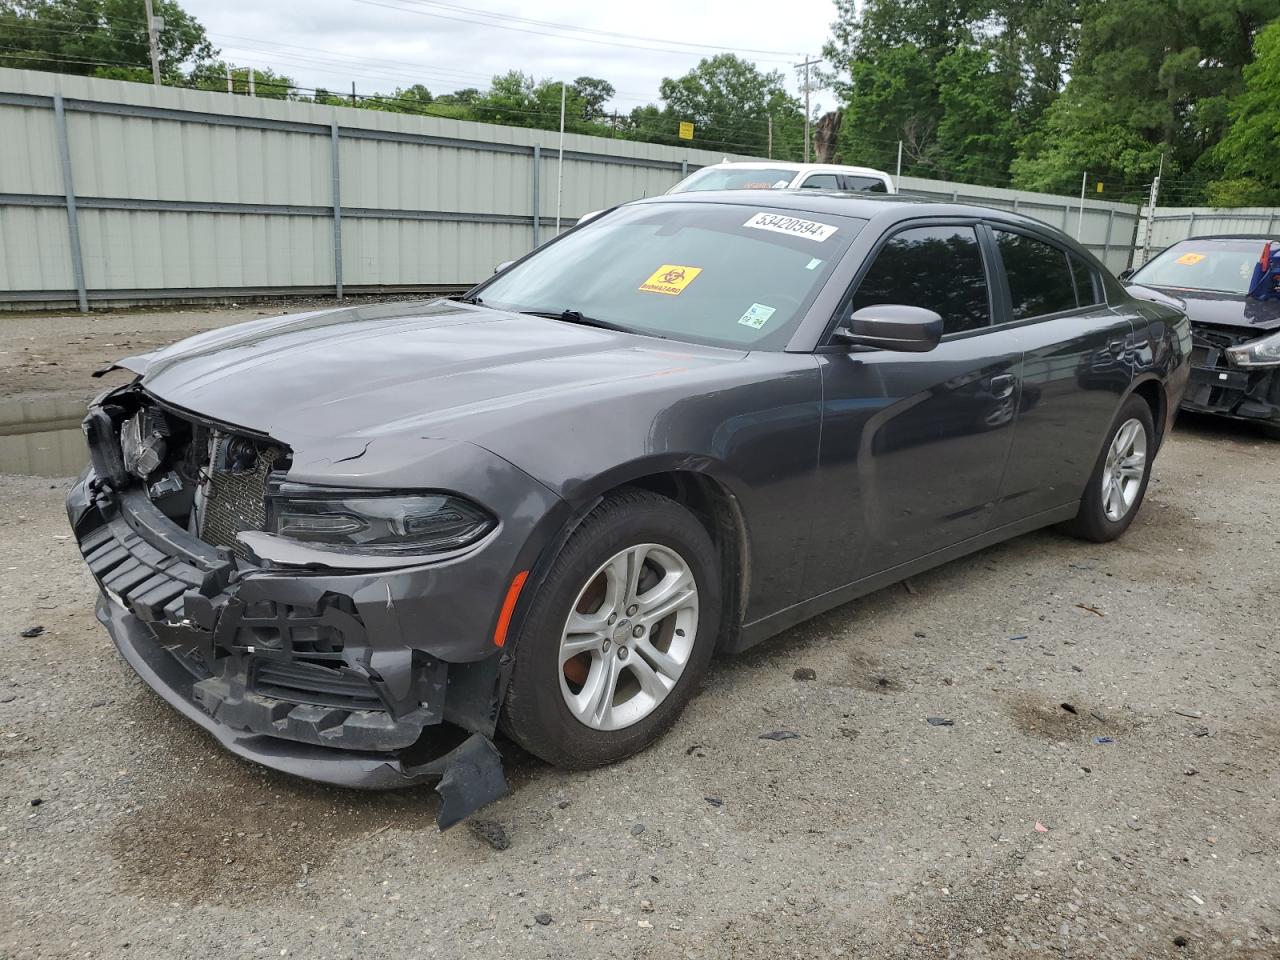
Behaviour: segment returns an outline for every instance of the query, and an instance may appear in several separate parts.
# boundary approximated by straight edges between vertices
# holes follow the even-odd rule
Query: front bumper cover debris
[[[397,572],[331,576],[266,570],[196,539],[168,518],[136,487],[119,493],[90,468],[68,496],[68,511],[81,551],[101,590],[96,612],[126,661],[163,699],[233,753],[282,772],[343,787],[377,789],[404,787],[434,780],[441,799],[437,821],[443,830],[508,792],[499,753],[490,738],[505,675],[500,652],[475,662],[449,663],[405,644],[397,632],[375,636],[366,629],[357,595],[390,595]]]
[[[1228,363],[1226,348],[1256,339],[1259,334],[1193,324],[1193,348],[1190,381],[1182,402],[1183,409],[1201,413],[1209,413],[1236,419],[1280,423],[1280,368],[1239,368]]]

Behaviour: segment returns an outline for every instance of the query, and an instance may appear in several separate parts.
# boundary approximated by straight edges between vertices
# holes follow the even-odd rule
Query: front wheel
[[[1067,531],[1084,539],[1100,542],[1114,540],[1124,533],[1132,522],[1145,496],[1155,451],[1155,432],[1150,408],[1143,398],[1132,395],[1123,405],[1104,444],[1075,518],[1063,526]]]
[[[528,751],[557,766],[593,767],[626,757],[648,746],[674,721],[689,700],[712,655],[720,621],[720,573],[715,547],[699,520],[679,503],[646,491],[631,490],[607,498],[579,526],[556,559],[534,599],[514,647],[514,665],[502,714],[503,730]]]

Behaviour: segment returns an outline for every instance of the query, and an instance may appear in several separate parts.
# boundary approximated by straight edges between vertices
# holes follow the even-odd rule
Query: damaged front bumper
[[[1208,413],[1240,420],[1280,423],[1280,368],[1240,368],[1228,363],[1226,348],[1257,338],[1256,334],[1193,325],[1192,364],[1188,386],[1182,402],[1182,408],[1193,412]]]
[[[386,789],[434,780],[441,799],[437,822],[444,829],[507,792],[499,753],[492,741],[510,661],[492,641],[497,601],[478,602],[481,595],[497,594],[519,556],[525,530],[498,531],[475,556],[391,569],[330,569],[321,561],[290,566],[243,556],[202,541],[164,514],[140,485],[120,481],[116,432],[92,411],[85,427],[93,463],[67,496],[68,515],[81,552],[101,591],[96,612],[126,661],[161,697],[235,754],[289,774],[344,787]]]

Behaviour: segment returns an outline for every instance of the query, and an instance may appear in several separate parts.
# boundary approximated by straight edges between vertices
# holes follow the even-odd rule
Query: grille
[[[215,435],[210,474],[206,489],[199,534],[202,540],[216,546],[226,547],[238,556],[247,557],[247,549],[236,538],[237,533],[247,530],[263,530],[266,525],[266,483],[275,458],[275,451],[254,450],[252,463],[234,470],[226,468],[230,438],[224,435]]]
[[[341,667],[331,667],[299,661],[283,661],[259,660],[254,673],[254,688],[257,693],[288,702],[336,707],[349,710],[384,710],[385,706],[373,690],[367,678]]]

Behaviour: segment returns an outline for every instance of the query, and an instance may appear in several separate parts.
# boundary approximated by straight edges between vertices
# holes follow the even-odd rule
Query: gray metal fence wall
[[[1144,249],[1148,260],[1175,242],[1195,236],[1234,234],[1268,235],[1276,238],[1280,224],[1280,208],[1218,208],[1156,207],[1153,212],[1144,206],[1134,262],[1136,266],[1143,262]]]
[[[522,255],[554,234],[558,182],[555,132],[228,95],[0,68],[0,308],[124,303],[237,296],[462,288],[488,275],[495,263]],[[581,214],[637,197],[662,193],[689,170],[725,158],[719,153],[568,134],[566,138],[561,222],[567,229]],[[1077,234],[1115,270],[1128,264],[1138,208],[1090,200],[1081,205],[1071,198],[904,178],[906,192],[1015,209]]]

